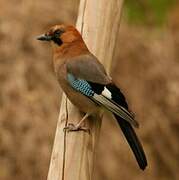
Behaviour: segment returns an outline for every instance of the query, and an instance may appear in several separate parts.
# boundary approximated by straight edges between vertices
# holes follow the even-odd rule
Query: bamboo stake
[[[78,110],[68,101],[65,95],[63,95],[59,118],[57,126],[54,144],[51,159],[49,171],[47,180],[93,180],[93,170],[94,166],[95,152],[98,141],[101,124],[101,115],[99,115],[94,119],[87,119],[85,126],[90,128],[91,132],[90,134],[86,132],[81,131],[75,132],[64,132],[63,130],[66,125],[70,122],[75,124],[83,117]],[[117,38],[117,34],[120,22],[120,17],[123,0],[80,0],[79,12],[76,26],[81,33],[91,52],[95,54],[98,58],[105,66],[109,73],[109,71],[115,45],[115,41]]]

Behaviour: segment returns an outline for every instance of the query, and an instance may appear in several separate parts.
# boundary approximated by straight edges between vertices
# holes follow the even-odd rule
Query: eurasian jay
[[[66,25],[57,25],[52,27],[49,31],[42,35],[38,36],[37,40],[46,41],[50,41],[52,45],[53,51],[53,62],[56,75],[59,83],[61,87],[66,94],[69,99],[74,105],[78,107],[80,111],[85,113],[85,115],[80,122],[76,125],[71,125],[66,128],[70,131],[83,129],[81,125],[86,118],[97,113],[101,111],[101,109],[106,109],[113,113],[132,150],[141,169],[144,170],[147,165],[147,162],[145,154],[141,144],[132,126],[137,127],[140,125],[138,123],[134,118],[133,114],[129,111],[127,103],[124,96],[120,90],[113,82],[111,78],[107,74],[102,64],[98,60],[88,49],[80,34],[75,27]]]

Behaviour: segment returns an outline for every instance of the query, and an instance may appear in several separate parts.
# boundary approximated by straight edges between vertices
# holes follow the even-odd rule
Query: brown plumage
[[[138,123],[130,112],[124,96],[119,89],[112,81],[112,80],[107,74],[103,66],[97,59],[93,54],[91,54],[82,38],[82,37],[75,27],[71,26],[61,25],[54,26],[48,31],[43,35],[39,36],[37,39],[51,42],[53,50],[53,60],[55,72],[59,83],[61,87],[67,96],[74,105],[78,107],[80,111],[86,113],[83,119],[76,125],[68,127],[68,130],[79,130],[83,128],[81,125],[84,120],[90,115],[94,115],[100,111],[105,108],[113,113],[121,128],[132,150],[141,169],[145,169],[147,165],[145,154],[142,147],[132,126],[138,127]]]

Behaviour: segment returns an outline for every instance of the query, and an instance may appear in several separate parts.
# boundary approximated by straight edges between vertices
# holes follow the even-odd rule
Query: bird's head
[[[75,27],[74,27],[70,25],[56,25],[54,26],[47,31],[46,33],[41,35],[37,37],[37,40],[45,41],[49,41],[56,45],[57,46],[62,46],[64,44],[69,44],[73,42],[78,40],[82,40],[82,38],[80,34]]]

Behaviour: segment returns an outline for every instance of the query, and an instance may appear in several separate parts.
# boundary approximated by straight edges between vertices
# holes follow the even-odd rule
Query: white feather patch
[[[112,99],[112,95],[110,91],[109,91],[105,86],[103,92],[102,90],[102,95],[109,99]]]

